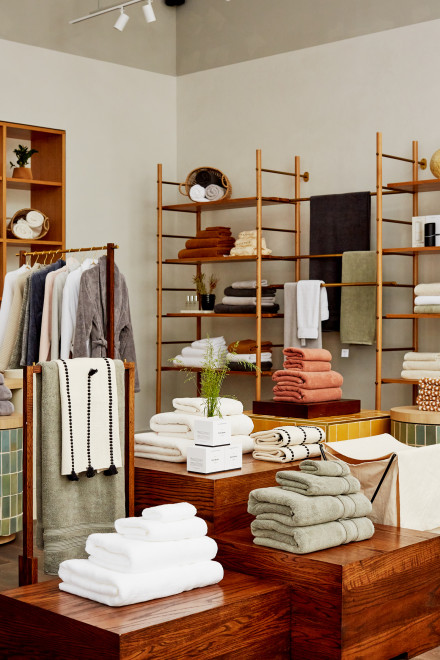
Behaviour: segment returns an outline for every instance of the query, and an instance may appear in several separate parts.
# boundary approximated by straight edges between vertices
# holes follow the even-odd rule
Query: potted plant
[[[33,179],[31,168],[27,166],[29,160],[33,154],[38,153],[38,151],[34,149],[30,149],[26,146],[19,144],[17,148],[12,151],[16,156],[17,161],[16,165],[10,160],[10,165],[13,169],[12,178]]]
[[[205,273],[201,273],[193,276],[193,282],[196,287],[197,293],[200,297],[202,310],[208,311],[214,309],[215,301],[215,295],[213,293],[218,283],[219,279],[212,274],[211,274],[208,285],[206,283]]]

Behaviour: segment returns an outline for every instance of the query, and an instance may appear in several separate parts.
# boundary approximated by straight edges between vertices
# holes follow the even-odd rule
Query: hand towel
[[[257,281],[255,280],[250,280],[246,281],[237,281],[232,283],[231,286],[232,288],[237,289],[255,288],[257,285]],[[268,286],[268,280],[262,278],[261,282],[261,286],[263,287]]]
[[[256,365],[256,353],[245,354],[241,354],[227,353],[226,358],[228,362],[235,362],[246,361]],[[261,352],[261,361],[271,361],[272,357],[272,352]]]
[[[206,187],[204,192],[205,196],[208,201],[219,201],[224,197],[225,193],[225,189],[218,185],[212,183]]]
[[[283,354],[285,355],[285,359],[294,359],[312,361],[316,361],[331,362],[332,358],[331,353],[327,349],[317,348],[302,348],[298,347],[288,346],[283,349]]]
[[[328,308],[325,288],[321,293],[321,281],[317,280],[300,280],[297,284],[297,336],[301,341],[301,345],[305,345],[305,339],[317,339],[319,334],[319,326],[321,322],[328,319]]]
[[[325,431],[319,427],[313,426],[293,426],[287,426],[277,427],[270,430],[259,431],[252,434],[251,436],[255,441],[256,447],[263,447],[267,444],[269,445],[282,446],[301,445],[313,443],[318,443],[325,440]]]
[[[250,339],[242,340],[229,344],[228,351],[238,354],[249,354],[256,353],[257,349],[257,345],[256,340]],[[272,348],[272,342],[261,340],[261,352],[270,352]]]
[[[181,411],[172,411],[170,412],[158,413],[152,416],[150,420],[150,426],[151,430],[169,436],[175,433],[182,435],[191,439],[194,438],[194,427],[197,420],[200,420],[201,415],[185,413]],[[242,414],[225,415],[225,419],[230,423],[231,435],[248,435],[252,432],[254,425],[253,421],[249,416]]]
[[[214,312],[220,314],[256,314],[256,305],[226,305],[221,303],[215,305]],[[262,306],[262,314],[277,314],[279,310],[279,305],[275,303],[274,304]]]
[[[431,304],[429,305],[415,305],[414,308],[414,313],[417,314],[440,314],[440,304]]]
[[[292,370],[279,370],[274,373],[272,378],[278,385],[299,386],[304,389],[314,389],[340,387],[343,383],[343,379],[342,375],[335,371],[317,372],[304,372],[297,370]]]
[[[428,360],[424,361],[420,360],[416,360],[412,361],[403,361],[403,370],[421,370],[436,371],[440,371],[440,360]]]
[[[440,295],[419,295],[415,297],[414,304],[417,305],[440,305]]]
[[[307,496],[326,495],[339,495],[356,493],[360,491],[360,482],[350,474],[340,477],[320,476],[303,472],[293,471],[285,471],[276,473],[276,481],[284,488]]]
[[[253,450],[253,459],[275,462],[284,463],[301,460],[311,457],[317,457],[321,455],[319,444],[312,444],[298,445],[294,447],[290,446],[279,446],[266,444]]]
[[[224,295],[231,297],[251,297],[256,298],[257,292],[256,287],[236,288],[229,286],[224,289]],[[265,297],[275,296],[277,292],[275,288],[267,286],[262,286],[262,296]]]
[[[411,380],[419,380],[423,378],[434,378],[438,377],[438,370],[420,370],[412,369],[410,370],[402,370],[401,374],[401,378]]]
[[[142,513],[142,517],[149,520],[155,520],[163,522],[172,522],[180,520],[184,520],[195,516],[198,510],[191,504],[187,502],[180,502],[178,503],[168,504],[153,506],[143,509]]]
[[[178,252],[178,259],[195,259],[207,257],[218,257],[225,256],[229,255],[230,251],[230,247],[216,247],[212,248],[202,248],[187,250],[189,249],[183,249]]]
[[[172,404],[176,410],[180,410],[187,413],[204,416],[206,407],[206,400],[200,397],[186,398],[181,397],[173,399]],[[236,399],[226,397],[222,397],[219,403],[220,413],[223,416],[234,415],[243,413],[243,404]]]
[[[352,542],[365,540],[371,538],[374,533],[373,523],[366,517],[334,521],[307,527],[289,527],[270,520],[256,520],[251,523],[251,529],[255,544],[299,554],[305,554]]]
[[[297,282],[288,282],[284,284],[284,347],[299,346],[302,341],[298,338],[297,305]],[[322,344],[321,328],[321,324],[318,324],[318,337],[315,339],[307,339],[305,344],[309,347],[321,348]]]
[[[134,453],[136,457],[175,463],[186,463],[188,447],[195,445],[193,439],[184,437],[177,434],[171,435],[160,434],[153,432],[135,433],[135,440]]]
[[[205,521],[198,517],[194,517],[184,520],[169,522],[164,522],[153,520],[149,520],[143,517],[130,517],[115,520],[115,528],[118,533],[130,538],[134,538],[139,540],[155,542],[158,541],[178,541],[184,539],[190,539],[204,537],[207,533],[207,526]]]
[[[440,352],[437,353],[433,352],[409,352],[404,355],[404,361],[440,361]]]
[[[60,590],[99,602],[109,606],[123,606],[170,596],[197,588],[215,584],[222,580],[224,574],[222,566],[218,562],[210,561],[182,566],[169,567],[138,574],[129,575],[100,567],[87,560],[67,560],[60,565],[59,576],[63,581],[59,586]]]
[[[205,197],[205,188],[197,184],[193,185],[190,189],[189,194],[191,200],[197,202],[205,202],[207,201]]]
[[[273,400],[278,401],[309,403],[313,403],[325,401],[336,401],[342,399],[342,392],[341,388],[323,388],[314,390],[298,387],[281,393],[274,392]]]
[[[324,460],[319,461],[303,460],[298,468],[303,472],[320,476],[345,476],[350,474],[350,469],[347,464],[340,460],[336,460],[332,461]],[[359,514],[363,516],[368,514]],[[345,516],[337,516],[341,518]]]
[[[277,487],[268,487],[254,490],[249,493],[248,512],[260,519],[272,519],[289,526],[306,526],[319,524],[343,518],[355,518],[369,515],[372,509],[371,503],[362,493],[334,496],[319,496],[311,497]],[[326,461],[330,464],[334,461]]]
[[[289,360],[285,359],[283,363],[284,370],[297,370],[305,372],[323,372],[331,370],[331,362],[324,362],[308,360]]]
[[[206,347],[210,346],[214,347],[219,346],[226,346],[225,340],[223,336],[217,337],[209,337],[202,339],[193,341],[190,345],[194,348],[201,348],[206,349]]]
[[[217,553],[217,543],[212,539],[206,536],[199,538],[169,541],[148,542],[144,540],[129,539],[121,534],[111,533],[109,534],[93,534],[88,537],[85,548],[91,562],[110,570],[128,573],[138,573],[187,564],[193,564],[214,559]]]
[[[257,302],[256,297],[250,297],[242,296],[244,297],[228,296],[224,296],[221,301],[223,305],[241,305],[239,306],[248,305],[252,305],[256,306]],[[271,306],[275,303],[276,297],[274,296],[263,296],[261,299],[261,306]]]
[[[368,345],[374,344],[376,333],[376,298],[377,286],[349,286],[341,287],[340,330],[340,343]],[[357,251],[353,252],[344,252],[342,258],[342,283],[357,282],[376,282],[377,258],[375,251]]]
[[[215,238],[200,238],[188,239],[185,244],[185,248],[188,249],[213,248],[221,248],[226,247],[230,248],[234,247],[235,243],[235,239],[231,237],[219,237]]]
[[[417,285],[414,289],[414,294],[417,296],[440,296],[440,283],[421,283]]]

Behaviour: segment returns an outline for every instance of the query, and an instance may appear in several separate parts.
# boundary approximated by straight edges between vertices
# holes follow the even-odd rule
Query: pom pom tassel
[[[111,476],[119,473],[115,465],[112,463],[109,468],[110,469],[105,470],[104,473],[105,476]]]
[[[87,470],[86,473],[87,478],[90,478],[95,476],[96,472],[92,466],[90,465]]]
[[[72,470],[71,474],[67,475],[67,478],[71,481],[79,481],[79,480],[78,476],[74,470]]]

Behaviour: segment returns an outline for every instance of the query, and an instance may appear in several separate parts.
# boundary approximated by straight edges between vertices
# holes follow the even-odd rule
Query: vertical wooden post
[[[375,410],[381,410],[382,365],[382,352],[383,336],[382,332],[383,300],[383,261],[382,257],[383,253],[382,218],[383,211],[382,206],[383,197],[382,192],[383,183],[382,178],[382,135],[379,131],[376,136],[376,167],[377,175],[376,188],[377,194],[376,227],[377,245],[376,249],[377,257],[377,292],[376,315],[376,379]]]
[[[196,339],[199,340],[202,338],[201,327],[202,322],[201,317],[196,317]],[[201,210],[198,206],[196,214],[196,235],[201,229]],[[197,391],[196,396],[200,396],[201,382],[201,373],[197,371],[196,378],[196,383]],[[197,276],[200,276],[202,271],[200,262],[196,267]],[[199,301],[199,309],[201,309],[201,301]]]
[[[134,406],[135,384],[135,367],[134,363],[127,363],[125,367],[125,443],[124,447],[125,451],[125,490],[126,514],[129,518],[134,516]]]
[[[418,179],[418,141],[412,141],[412,156],[413,160],[412,169],[412,180],[415,181]],[[419,340],[419,325],[418,323],[419,319],[414,318],[412,323],[413,339],[413,350],[418,352]],[[415,287],[418,283],[418,277],[419,257],[418,253],[414,253],[413,258],[413,286]],[[416,190],[412,196],[412,216],[418,216],[418,191]],[[418,386],[416,385],[412,386],[413,404],[415,404],[418,390]],[[413,291],[413,306],[415,295]]]
[[[111,359],[115,359],[115,346],[114,323],[114,280],[115,262],[114,255],[115,243],[107,243],[106,277],[106,286],[107,298],[106,302],[107,308],[107,357]]]
[[[162,164],[158,164],[157,169],[157,351],[156,374],[156,413],[161,412],[161,387],[162,373],[161,369],[162,365],[162,259],[162,235],[163,231],[162,220]]]
[[[256,340],[257,345],[256,358],[256,364],[261,367],[261,344],[262,322],[262,311],[261,302],[262,294],[261,290],[262,270],[262,177],[262,172],[261,149],[256,150],[256,192],[257,204],[256,211],[257,249],[256,272]],[[261,398],[261,368],[256,373],[256,399],[258,402]]]
[[[295,204],[295,248],[294,255],[297,256],[300,254],[300,214],[301,202],[297,201]],[[300,198],[300,173],[300,157],[295,155],[295,190],[294,195],[296,200]],[[297,259],[295,263],[295,281],[299,281],[300,277],[301,264],[301,260]]]

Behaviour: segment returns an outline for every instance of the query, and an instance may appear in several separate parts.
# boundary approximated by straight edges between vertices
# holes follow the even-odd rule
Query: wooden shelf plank
[[[186,317],[193,318],[191,317],[200,318],[217,318],[221,317],[230,318],[256,318],[256,313],[251,314],[241,313],[199,313],[195,312],[193,313],[170,313],[162,315],[163,318],[170,317],[177,317],[182,318]],[[284,314],[266,314],[262,313],[262,318],[284,318]]]
[[[191,367],[181,366],[183,367],[173,366],[162,366],[160,371],[182,371],[201,372],[202,368]],[[229,375],[252,376],[256,377],[256,371],[238,371],[230,370]],[[262,371],[261,374],[263,376],[271,376],[276,370],[271,370],[267,371]]]
[[[196,265],[206,263],[219,263],[242,262],[250,261],[253,262],[257,261],[257,257],[252,255],[253,256],[227,256],[195,258],[183,259],[167,259],[162,262],[164,264],[175,264]],[[262,256],[262,260],[267,261],[296,261],[298,257],[292,256],[278,256],[269,255],[265,256]]]
[[[400,254],[412,256],[416,254],[435,254],[440,253],[440,246],[434,246],[432,247],[405,247],[391,248],[383,249],[383,254],[389,254],[400,255]]]
[[[255,208],[257,205],[257,197],[246,197],[242,198],[239,198],[223,200],[216,202],[208,202],[202,203],[190,202],[178,204],[166,205],[162,207],[162,210],[188,212],[195,213],[200,210],[207,210],[212,211],[241,208]],[[283,204],[294,204],[295,200],[290,198],[268,197],[263,197],[262,202],[263,206]]]
[[[12,390],[15,389],[19,389],[23,388],[23,378],[5,378],[4,381],[5,386]]]
[[[412,313],[414,314],[388,314],[383,317],[383,318],[388,319],[407,319],[430,318],[440,318],[440,314],[416,314]]]
[[[8,189],[28,190],[42,188],[46,189],[52,187],[58,188],[62,187],[62,182],[46,181],[37,180],[33,179],[20,179],[7,177],[6,184]]]
[[[13,414],[6,416],[0,416],[0,430],[5,430],[19,428],[23,427],[23,414],[14,412]]]
[[[440,191],[440,179],[431,179],[427,180],[408,181],[395,183],[388,183],[387,186],[388,188],[395,189],[404,190],[411,193],[426,192]]]
[[[26,240],[28,239],[7,238],[6,240],[7,244],[26,245],[58,246],[62,246],[62,241],[55,241],[40,239],[33,239]]]
[[[402,379],[403,378],[397,379],[390,379],[386,378],[380,381],[384,384],[404,384],[417,385],[419,381],[418,380]]]

